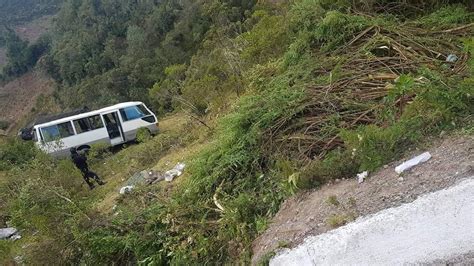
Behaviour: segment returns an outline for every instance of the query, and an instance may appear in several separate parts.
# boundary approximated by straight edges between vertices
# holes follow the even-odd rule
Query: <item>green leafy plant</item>
[[[144,143],[148,141],[152,138],[151,132],[146,128],[140,128],[137,132],[136,138],[139,143]]]
[[[103,159],[111,154],[110,150],[110,145],[107,143],[103,142],[99,142],[99,143],[92,144],[91,147],[88,152],[88,156],[92,159],[94,160],[98,160]]]

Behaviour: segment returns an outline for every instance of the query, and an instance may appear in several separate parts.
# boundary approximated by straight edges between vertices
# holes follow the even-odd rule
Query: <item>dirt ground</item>
[[[42,17],[34,20],[25,24],[15,27],[15,31],[18,36],[22,39],[24,40],[28,40],[30,43],[34,43],[40,36],[51,29],[52,22],[53,18],[53,16],[44,16]]]
[[[280,210],[272,221],[268,229],[253,242],[253,264],[259,262],[262,257],[281,247],[293,247],[301,243],[306,236],[322,234],[338,226],[362,216],[378,212],[378,211],[414,201],[418,196],[454,185],[459,180],[474,174],[474,136],[451,136],[434,142],[428,150],[433,157],[427,162],[416,167],[398,177],[394,170],[395,166],[415,155],[421,154],[424,150],[415,151],[404,159],[387,165],[382,169],[370,175],[363,184],[358,184],[357,179],[340,180],[324,186],[319,189],[302,193],[291,198],[283,203]]]
[[[6,121],[12,124],[10,128],[14,127],[16,123],[28,114],[34,106],[39,95],[44,94],[49,94],[54,90],[53,81],[37,71],[32,71],[0,87],[0,121]]]

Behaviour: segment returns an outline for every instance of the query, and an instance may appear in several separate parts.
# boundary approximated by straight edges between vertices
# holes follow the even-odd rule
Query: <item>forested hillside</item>
[[[10,26],[18,24],[26,21],[30,21],[42,16],[56,13],[58,11],[63,0],[0,0],[0,26]]]
[[[25,73],[35,65],[37,61],[48,49],[50,40],[45,36],[34,43],[30,44],[25,40],[21,40],[19,36],[15,33],[15,26],[32,21],[41,17],[54,14],[59,10],[63,0],[0,0],[0,49],[6,49],[5,55],[7,58],[7,64],[0,67],[0,82],[6,80],[10,80]]]
[[[162,1],[67,1],[57,17],[52,53],[45,60],[46,67],[54,78],[61,84],[60,98],[66,106],[78,106],[82,105],[99,106],[129,99],[139,99],[150,103],[149,89],[166,78],[166,72],[178,79],[184,72],[203,71],[198,65],[210,60],[195,52],[202,47],[201,53],[209,53],[218,46],[223,46],[227,38],[234,38],[250,27],[243,22],[249,17],[256,1],[186,1],[164,0]],[[170,112],[172,106],[168,103],[159,107]],[[157,101],[168,101],[159,97],[151,96]],[[194,61],[189,69],[190,60],[194,55]],[[201,79],[205,75],[201,74],[196,79]],[[166,93],[164,88],[160,93]],[[220,36],[225,38],[217,40]]]
[[[114,0],[66,0],[55,19],[53,32],[34,61],[18,58],[47,71],[57,84],[53,100],[65,110],[82,106],[99,107],[127,100],[143,100],[159,115],[162,132],[155,137],[144,137],[139,144],[127,145],[120,151],[109,151],[102,146],[92,147],[91,164],[109,183],[90,192],[81,185],[81,177],[69,160],[56,160],[37,150],[32,143],[9,139],[0,144],[0,226],[7,223],[22,229],[22,241],[0,243],[0,261],[11,262],[17,255],[25,263],[66,264],[249,264],[252,241],[265,230],[283,200],[302,190],[315,188],[334,179],[351,178],[361,171],[372,171],[401,156],[407,148],[422,145],[427,138],[457,129],[472,135],[474,72],[474,18],[472,2],[468,0],[339,0],[258,1],[254,0],[172,0],[150,1]],[[145,169],[161,170],[184,159],[188,165],[183,176],[172,182],[139,187],[130,194],[118,196],[117,191],[130,176]],[[44,99],[37,104],[37,109],[49,102]]]
[[[64,0],[0,0],[0,47],[4,47],[9,36],[8,37],[9,30],[13,29],[13,27],[22,23],[31,21],[42,16],[55,14],[59,9],[63,1]]]

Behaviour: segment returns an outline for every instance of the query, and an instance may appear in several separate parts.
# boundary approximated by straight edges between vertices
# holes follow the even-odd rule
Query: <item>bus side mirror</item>
[[[22,140],[29,141],[33,140],[33,133],[32,129],[24,128],[20,130],[19,134]]]

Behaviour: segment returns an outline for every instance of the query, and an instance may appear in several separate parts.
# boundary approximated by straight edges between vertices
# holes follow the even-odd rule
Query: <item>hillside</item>
[[[38,59],[44,54],[43,41],[39,38],[48,33],[52,25],[52,15],[59,10],[59,4],[63,1],[43,1],[39,3],[36,1],[11,1],[5,0],[0,3],[1,10],[0,30],[0,134],[16,134],[16,131],[27,123],[27,119],[31,119],[30,111],[35,107],[38,96],[42,95],[46,97],[52,94],[54,85],[50,78],[42,73],[44,71],[37,69],[33,69]]]
[[[474,149],[474,136],[464,136],[457,134],[432,141],[423,151],[429,151],[433,158],[426,163],[419,166],[400,177],[394,172],[395,167],[415,154],[419,154],[421,150],[410,151],[408,156],[402,160],[388,164],[378,171],[374,173],[363,183],[359,185],[355,178],[346,180],[338,180],[313,191],[308,191],[292,197],[285,202],[272,220],[271,224],[267,230],[253,242],[254,255],[253,260],[256,264],[266,255],[275,252],[285,244],[286,248],[293,247],[303,242],[306,236],[319,235],[330,231],[335,228],[363,217],[368,217],[382,210],[413,202],[416,199],[425,194],[448,188],[466,179],[471,179],[474,173],[473,164],[474,154],[470,151]],[[408,245],[410,237],[404,236],[406,241],[400,241],[402,245]],[[398,259],[403,260],[403,255],[398,255]],[[438,232],[440,236],[444,232]],[[433,256],[431,261],[435,261]]]
[[[22,40],[26,40],[30,43],[34,43],[44,34],[50,31],[52,24],[53,16],[49,15],[45,15],[38,18],[28,22],[16,25],[14,29],[16,33]]]
[[[0,67],[2,67],[7,63],[7,59],[6,50],[4,48],[0,48]]]
[[[17,129],[23,126],[27,123],[26,119],[30,118],[30,111],[35,107],[37,99],[41,94],[44,97],[49,97],[53,91],[54,87],[52,80],[44,75],[37,71],[30,71],[30,72],[0,87],[0,121],[8,123],[8,127],[4,128],[6,133],[16,133],[11,129]]]
[[[141,135],[136,142],[110,148],[103,144],[94,145],[89,153],[89,165],[108,183],[88,191],[80,173],[68,158],[52,158],[28,142],[6,137],[0,145],[0,226],[14,226],[20,230],[23,239],[16,241],[0,241],[0,262],[34,264],[148,264],[153,265],[250,264],[280,245],[272,239],[286,239],[284,234],[273,236],[280,225],[271,223],[281,216],[292,196],[344,179],[351,179],[361,171],[376,172],[385,165],[409,155],[406,151],[427,145],[428,140],[449,133],[471,135],[474,109],[473,92],[474,15],[470,1],[384,1],[344,1],[308,0],[286,1],[218,0],[108,1],[66,0],[55,18],[50,35],[29,45],[12,33],[9,48],[16,56],[3,73],[6,80],[31,69],[44,70],[51,78],[40,79],[54,87],[53,97],[39,97],[34,110],[64,111],[85,105],[95,108],[130,100],[141,100],[158,115],[160,133],[155,136]],[[137,182],[131,193],[119,194],[120,188],[150,172],[160,175],[179,163],[185,163],[184,173],[170,182]],[[378,210],[384,207],[366,198],[367,210]],[[10,120],[18,120],[22,115],[8,108]],[[377,175],[366,184],[387,182]],[[34,93],[29,89],[20,99],[33,99]],[[347,194],[358,191],[351,182],[347,187]],[[292,210],[307,210],[296,202]],[[411,190],[401,185],[400,193]]]
[[[22,1],[14,0],[0,0],[0,26],[13,26],[18,25],[22,23],[29,22],[38,18],[48,15],[55,14],[58,10],[63,0],[20,0]]]

